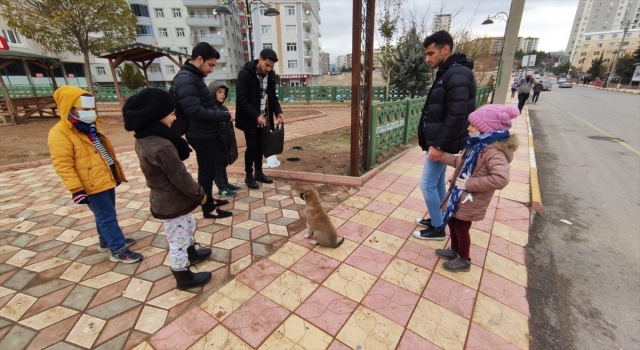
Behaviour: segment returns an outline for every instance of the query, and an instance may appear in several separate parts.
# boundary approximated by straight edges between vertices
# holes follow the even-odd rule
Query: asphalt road
[[[578,87],[559,89],[555,83],[551,92],[542,92],[538,104],[529,106],[535,146],[544,215],[534,217],[527,249],[527,263],[529,275],[528,297],[531,310],[530,328],[532,349],[640,349],[640,95]],[[561,223],[562,219],[570,221],[572,225]]]

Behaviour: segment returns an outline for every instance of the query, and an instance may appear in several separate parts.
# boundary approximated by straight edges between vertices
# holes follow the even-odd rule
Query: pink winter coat
[[[466,189],[461,196],[457,211],[453,216],[460,220],[469,221],[479,221],[483,220],[495,190],[503,189],[509,182],[510,174],[510,164],[513,159],[513,154],[518,146],[518,140],[516,135],[511,135],[509,139],[491,144],[487,146],[483,149],[478,157],[477,163],[472,175],[466,182]],[[450,186],[446,196],[441,205],[441,210],[446,211],[446,206],[455,180],[459,175],[463,164],[462,157],[453,155],[448,153],[444,153],[440,162],[456,168],[454,174],[449,180]],[[469,201],[463,203],[469,192],[473,194],[473,202]]]

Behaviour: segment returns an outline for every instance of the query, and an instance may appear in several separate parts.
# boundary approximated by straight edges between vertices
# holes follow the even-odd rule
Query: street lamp
[[[584,61],[585,63],[586,58],[587,57],[583,58],[578,62],[581,63],[580,73],[584,72],[583,71]]]
[[[486,20],[481,25],[489,25],[494,23],[493,19],[497,19],[501,20],[505,22],[505,32],[503,38],[503,43],[500,54],[501,59],[500,64],[498,68],[496,83],[497,84],[501,81],[502,67],[503,62],[502,57],[506,41],[508,22],[509,17],[507,13],[503,12],[500,12],[493,16],[488,16]],[[493,90],[491,99],[491,103],[493,103],[496,89],[497,89],[497,85]],[[505,19],[500,15],[504,15]]]
[[[281,12],[260,0],[251,0],[249,1],[237,0],[238,3],[243,3],[244,10],[244,14],[247,18],[247,23],[246,27],[248,31],[248,35],[251,61],[254,59],[254,49],[252,37],[252,28],[253,30],[251,14],[254,10],[260,7],[260,5],[253,9],[250,9],[254,3],[262,4],[269,7],[264,11],[264,15],[270,17],[278,16]],[[213,11],[214,15],[216,14],[225,15],[233,15],[229,8],[223,5],[231,5],[234,0],[230,0],[226,3],[224,3],[224,0],[220,0],[221,5],[217,6]]]

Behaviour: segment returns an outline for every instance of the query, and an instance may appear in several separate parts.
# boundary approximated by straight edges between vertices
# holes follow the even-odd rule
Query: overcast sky
[[[538,49],[545,51],[560,51],[566,48],[572,24],[577,8],[578,0],[526,0],[523,19],[520,28],[519,36],[540,38]],[[481,25],[488,15],[494,15],[500,12],[509,12],[512,0],[403,0],[405,7],[416,8],[423,14],[428,12],[428,25],[431,25],[433,18],[444,2],[444,13],[458,13],[452,24],[452,32],[456,28],[470,25],[473,32],[481,35],[494,36],[504,36],[505,23],[497,19],[493,25]],[[337,56],[351,52],[352,33],[352,0],[320,0],[321,32],[320,44],[323,51],[330,53],[330,60],[333,65]],[[376,5],[381,6],[383,0],[377,0]]]

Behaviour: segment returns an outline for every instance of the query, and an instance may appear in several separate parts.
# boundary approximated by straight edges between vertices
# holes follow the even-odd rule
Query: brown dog
[[[300,198],[306,201],[307,234],[303,237],[308,238],[312,236],[315,238],[309,242],[314,245],[318,244],[322,246],[335,248],[341,245],[344,241],[344,236],[339,242],[336,229],[335,228],[321,205],[319,193],[315,190],[307,190],[307,191],[300,193]]]

